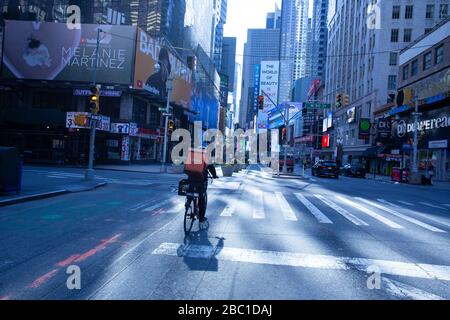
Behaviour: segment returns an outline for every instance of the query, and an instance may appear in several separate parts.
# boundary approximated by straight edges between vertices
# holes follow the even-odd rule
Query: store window
[[[425,54],[423,58],[423,69],[424,71],[429,69],[431,67],[432,63],[432,54],[433,53],[429,52]]]
[[[411,76],[416,76],[418,73],[418,61],[416,58],[411,64]]]
[[[443,44],[441,45],[435,49],[435,64],[439,64],[443,62],[444,60],[444,48]]]
[[[134,99],[133,100],[133,122],[134,122],[138,124],[145,125],[147,121],[147,103],[144,101],[136,98]]]

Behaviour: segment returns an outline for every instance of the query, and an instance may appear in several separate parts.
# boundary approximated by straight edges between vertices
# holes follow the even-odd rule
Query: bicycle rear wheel
[[[191,232],[195,219],[195,200],[190,200],[189,203],[190,204],[186,206],[184,218],[184,229],[185,235],[189,235],[190,231]]]

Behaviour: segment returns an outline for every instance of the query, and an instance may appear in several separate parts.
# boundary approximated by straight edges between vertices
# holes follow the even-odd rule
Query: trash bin
[[[397,182],[401,182],[401,172],[400,168],[396,167],[394,167],[393,169],[392,167],[391,179],[392,181]]]
[[[0,192],[14,192],[19,193],[21,189],[22,175],[22,162],[19,153],[17,149],[12,147],[0,147]]]

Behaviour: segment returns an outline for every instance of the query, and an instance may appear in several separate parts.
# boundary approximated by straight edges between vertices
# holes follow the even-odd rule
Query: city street
[[[433,186],[426,187],[387,183],[368,179],[340,178],[285,179],[272,177],[268,169],[258,165],[252,165],[229,178],[221,177],[208,188],[208,208],[209,228],[200,231],[196,222],[193,234],[186,237],[183,232],[184,198],[177,195],[177,184],[184,175],[95,170],[96,179],[108,183],[104,187],[85,192],[66,194],[51,198],[0,207],[0,300],[31,299],[232,299],[370,299],[450,299],[450,207],[449,188]],[[43,167],[27,168],[28,174],[48,185],[83,176],[84,170]],[[66,286],[74,265],[80,268],[80,289],[70,289]]]

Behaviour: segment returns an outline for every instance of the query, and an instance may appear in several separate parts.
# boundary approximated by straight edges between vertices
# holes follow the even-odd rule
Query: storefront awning
[[[370,147],[366,150],[363,152],[363,156],[371,158],[375,158],[379,155],[377,154],[382,154],[385,149],[385,147],[383,146],[376,146],[374,147]]]

